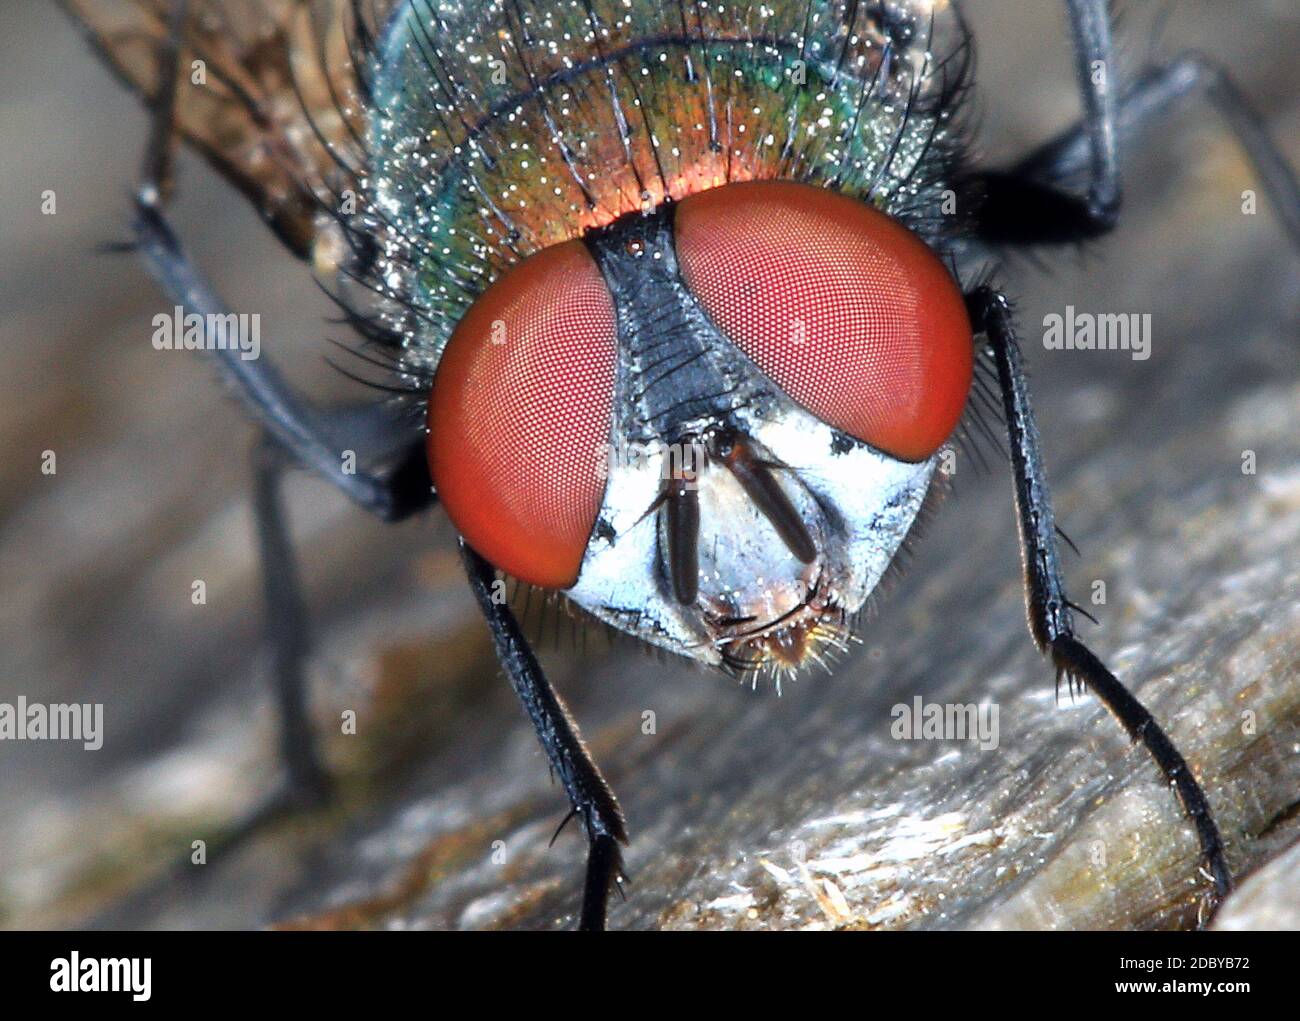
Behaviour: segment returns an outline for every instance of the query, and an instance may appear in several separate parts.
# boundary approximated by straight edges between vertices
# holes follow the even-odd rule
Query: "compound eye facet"
[[[451,521],[472,547],[491,563],[525,582],[551,588],[565,588],[575,583],[603,499],[614,384],[616,331],[613,303],[597,265],[580,241],[546,248],[510,269],[479,296],[457,326],[439,362],[430,394],[428,452],[432,481]]]
[[[685,282],[717,327],[800,405],[831,426],[902,460],[919,461],[930,457],[948,438],[964,411],[974,366],[972,332],[960,289],[939,259],[917,236],[884,213],[844,195],[795,182],[762,181],[731,184],[687,197],[675,212],[676,253]]]

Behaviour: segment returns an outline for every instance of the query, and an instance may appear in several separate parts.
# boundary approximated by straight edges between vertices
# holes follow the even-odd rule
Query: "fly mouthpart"
[[[756,685],[760,676],[769,674],[776,679],[779,691],[781,678],[795,678],[801,669],[811,663],[819,666],[828,673],[856,638],[849,631],[843,614],[837,609],[828,607],[822,611],[810,611],[795,621],[770,626],[754,637],[718,639],[719,651],[723,666],[743,679],[748,678]]]
[[[810,661],[829,671],[831,664],[847,648],[852,637],[847,627],[846,616],[826,584],[824,572],[817,575],[798,605],[774,619],[741,629],[738,625],[752,625],[756,617],[727,616],[705,611],[705,618],[711,628],[723,632],[708,643],[718,649],[723,666],[742,676],[770,672],[792,676]]]

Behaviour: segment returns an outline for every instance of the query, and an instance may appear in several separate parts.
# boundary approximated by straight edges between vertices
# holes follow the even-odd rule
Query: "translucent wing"
[[[349,0],[189,0],[177,69],[175,130],[179,138],[191,145],[253,202],[270,225],[297,255],[310,255],[319,230],[329,221],[320,206],[333,209],[352,175],[346,156],[360,127],[364,87],[354,69],[352,54],[369,48],[372,25]],[[161,0],[58,0],[83,28],[94,49],[126,84],[150,102],[161,94],[170,40],[171,3]],[[389,1],[366,6],[381,13]]]

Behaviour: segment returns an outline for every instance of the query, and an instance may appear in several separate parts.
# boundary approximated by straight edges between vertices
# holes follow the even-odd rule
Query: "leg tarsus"
[[[618,845],[627,843],[626,825],[614,795],[589,753],[563,701],[547,681],[515,617],[496,586],[496,570],[461,539],[461,551],[470,585],[490,630],[498,658],[535,729],[553,772],[563,785],[571,805],[586,830],[589,845],[580,928],[603,929],[610,886],[622,875]]]
[[[1215,901],[1222,900],[1232,888],[1233,880],[1225,858],[1225,849],[1206,798],[1182,755],[1150,713],[1087,647],[1073,637],[1062,636],[1051,643],[1051,658],[1058,669],[1070,675],[1095,694],[1122,725],[1132,740],[1144,746],[1174,788],[1185,813],[1195,826],[1201,849],[1213,881]]]
[[[1174,790],[1197,833],[1201,853],[1214,887],[1208,898],[1211,910],[1233,886],[1223,842],[1204,793],[1184,759],[1149,712],[1075,635],[1070,605],[1059,570],[1054,518],[1009,301],[987,285],[966,296],[975,332],[984,334],[993,353],[1003,394],[1004,416],[1008,429],[1024,567],[1026,603],[1031,633],[1040,650],[1050,655],[1060,673],[1091,688],[1135,741],[1142,743]]]

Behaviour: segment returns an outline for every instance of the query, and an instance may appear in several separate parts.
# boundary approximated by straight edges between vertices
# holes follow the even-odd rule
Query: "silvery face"
[[[791,671],[848,640],[847,619],[862,607],[906,538],[928,490],[939,455],[915,464],[897,460],[843,435],[787,400],[756,414],[740,409],[735,422],[762,458],[787,466],[773,473],[815,543],[816,555],[811,563],[800,562],[726,467],[706,458],[695,477],[699,502],[698,597],[685,606],[672,595],[662,513],[655,506],[671,467],[672,448],[653,445],[636,457],[612,457],[605,500],[576,584],[565,593],[587,611],[616,628],[704,663],[743,672],[755,670]]]

